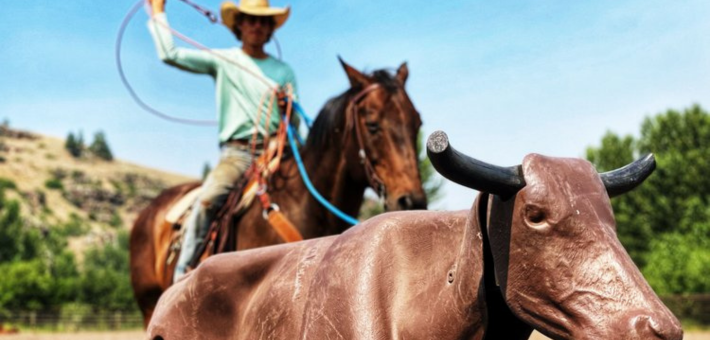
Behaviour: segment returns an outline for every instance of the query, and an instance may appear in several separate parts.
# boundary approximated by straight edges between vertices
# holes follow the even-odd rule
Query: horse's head
[[[427,144],[430,158],[438,171],[455,182],[491,194],[486,237],[490,246],[496,278],[506,303],[515,316],[547,335],[557,339],[682,339],[682,331],[678,321],[653,292],[617,238],[614,218],[609,197],[622,194],[640,184],[656,168],[653,156],[649,155],[621,169],[600,174],[586,160],[553,158],[533,154],[526,156],[521,166],[503,168],[478,161],[452,150],[444,132],[434,132]]]
[[[416,141],[421,123],[419,114],[413,105],[404,88],[408,73],[407,64],[402,64],[394,76],[384,70],[375,71],[370,75],[363,74],[341,60],[342,65],[349,79],[351,86],[349,100],[346,110],[346,127],[349,138],[357,147],[356,165],[352,167],[356,176],[365,177],[372,188],[385,199],[385,209],[392,210],[426,209],[427,203],[419,173]]]

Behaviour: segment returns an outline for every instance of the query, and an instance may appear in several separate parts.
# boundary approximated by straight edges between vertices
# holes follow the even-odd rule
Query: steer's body
[[[215,256],[168,290],[161,299],[148,332],[166,339],[296,339],[400,339],[452,339],[469,338],[482,322],[482,311],[473,305],[482,275],[482,251],[480,234],[467,232],[467,211],[455,212],[425,212],[391,213],[370,220],[338,236]]]
[[[338,236],[220,256],[210,260],[162,296],[149,329],[150,339],[458,339],[527,339],[534,328],[554,339],[594,340],[681,340],[682,332],[679,323],[649,287],[618,240],[608,193],[622,194],[640,183],[653,171],[654,161],[650,155],[621,169],[599,175],[587,161],[528,155],[520,167],[500,168],[467,158],[450,148],[444,134],[434,135],[428,146],[433,165],[443,174],[475,189],[485,189],[470,212],[410,212],[386,214],[367,221]]]

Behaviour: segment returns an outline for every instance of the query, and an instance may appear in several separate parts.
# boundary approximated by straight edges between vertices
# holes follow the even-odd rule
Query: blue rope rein
[[[312,127],[313,123],[312,119],[305,114],[305,112],[298,102],[292,101],[293,106],[297,113],[302,117],[309,129]]]
[[[292,152],[302,179],[307,188],[313,197],[333,214],[349,224],[354,225],[360,222],[356,219],[346,214],[333,205],[320,194],[313,185],[306,171],[294,138],[294,134],[293,127],[288,122],[284,122],[287,124],[287,135]],[[295,102],[292,102],[296,112],[303,118],[309,128],[312,126],[312,120],[306,116],[303,110],[299,104]],[[296,134],[300,138],[300,135]]]

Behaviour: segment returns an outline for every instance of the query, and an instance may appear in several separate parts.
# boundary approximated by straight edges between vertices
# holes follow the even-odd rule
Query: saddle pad
[[[200,186],[189,192],[185,195],[173,205],[166,215],[166,221],[172,224],[177,224],[198,198],[200,191],[202,187]],[[243,188],[241,197],[235,209],[236,215],[240,214],[250,206],[258,192],[259,188],[259,183],[252,177]],[[276,157],[270,161],[264,172],[264,176],[268,176],[269,173],[273,173],[278,167],[281,160]],[[270,152],[276,152],[275,143],[270,143]],[[263,154],[257,162],[262,163],[266,163]]]
[[[180,224],[184,215],[188,212],[198,198],[203,186],[199,186],[190,191],[174,204],[167,213],[165,219],[169,224]],[[244,190],[235,210],[239,214],[252,203],[256,195],[258,188],[256,181],[250,180]]]
[[[198,186],[186,194],[172,206],[166,215],[165,220],[171,224],[176,224],[180,221],[181,217],[185,214],[194,203],[197,199],[201,191],[202,186]]]

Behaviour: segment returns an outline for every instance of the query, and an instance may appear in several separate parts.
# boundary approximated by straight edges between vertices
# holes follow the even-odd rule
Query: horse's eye
[[[544,210],[541,208],[537,206],[530,205],[525,208],[526,209],[525,213],[525,217],[529,223],[536,225],[545,222],[546,218],[546,214]]]
[[[378,123],[376,122],[366,122],[365,124],[369,133],[374,134],[378,132],[380,128]]]

